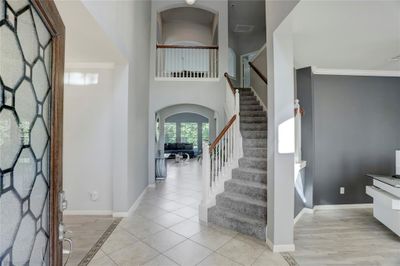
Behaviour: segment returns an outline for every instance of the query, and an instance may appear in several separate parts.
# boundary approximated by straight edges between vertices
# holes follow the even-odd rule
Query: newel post
[[[234,164],[238,164],[238,161],[243,155],[242,136],[240,130],[240,96],[239,89],[237,89],[235,95],[235,106],[236,122],[234,126],[234,131],[235,137],[234,146],[235,157]]]
[[[295,109],[295,152],[294,156],[295,158],[295,162],[301,162],[302,155],[301,154],[301,121],[302,111],[298,98],[297,100],[296,98],[294,107]]]
[[[210,159],[209,146],[208,142],[204,141],[203,140],[202,149],[203,152],[202,157],[202,198],[201,202],[199,206],[199,218],[201,222],[206,223],[208,222],[208,205],[210,194],[211,179],[210,164]]]

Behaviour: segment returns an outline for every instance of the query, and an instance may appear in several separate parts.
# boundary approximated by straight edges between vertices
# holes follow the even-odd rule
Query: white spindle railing
[[[218,78],[218,46],[192,46],[170,45],[157,45],[156,58],[156,78],[164,78],[183,79],[181,78],[201,79]]]
[[[231,177],[232,169],[238,167],[238,159],[243,156],[242,139],[240,131],[240,119],[239,115],[240,107],[240,99],[239,90],[236,90],[234,94],[232,88],[230,85],[228,89],[234,101],[229,100],[229,102],[232,105],[233,115],[225,127],[221,132],[214,142],[210,146],[207,142],[203,142],[202,176],[203,182],[203,191],[202,200],[199,209],[199,217],[201,221],[207,223],[208,221],[208,209],[216,204],[216,195],[224,191],[224,182],[232,178]]]

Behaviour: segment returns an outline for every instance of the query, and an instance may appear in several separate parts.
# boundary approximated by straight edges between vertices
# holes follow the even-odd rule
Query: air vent
[[[254,28],[254,25],[243,25],[239,24],[235,26],[234,32],[243,33],[245,33],[252,32]]]

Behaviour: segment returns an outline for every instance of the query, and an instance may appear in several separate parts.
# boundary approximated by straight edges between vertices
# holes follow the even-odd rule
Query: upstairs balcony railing
[[[209,79],[218,78],[218,46],[195,46],[173,45],[162,45],[157,45],[156,60],[156,78],[188,79]]]

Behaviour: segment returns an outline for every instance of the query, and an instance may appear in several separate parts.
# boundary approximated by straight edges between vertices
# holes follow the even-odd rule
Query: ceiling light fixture
[[[196,1],[197,0],[185,0],[188,5],[193,5]]]

